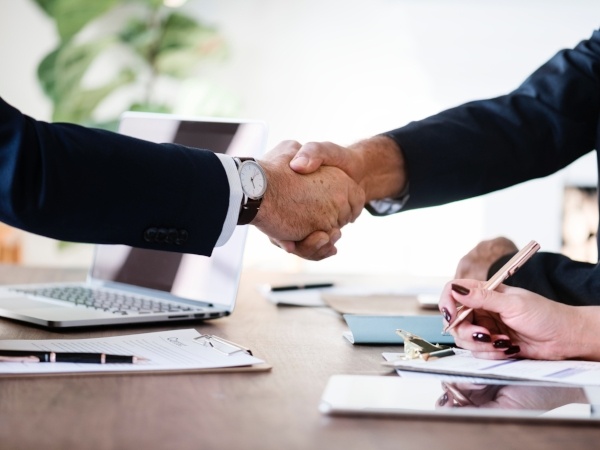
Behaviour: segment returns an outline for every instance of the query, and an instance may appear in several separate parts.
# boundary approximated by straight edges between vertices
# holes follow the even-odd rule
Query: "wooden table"
[[[0,446],[1,450],[18,449],[290,449],[433,449],[456,450],[523,449],[565,450],[597,448],[600,442],[600,429],[591,426],[525,425],[514,423],[327,417],[318,412],[317,406],[327,380],[331,374],[381,374],[381,351],[397,351],[398,347],[352,346],[341,335],[346,328],[344,322],[327,308],[277,307],[267,302],[256,290],[257,283],[271,281],[290,281],[284,276],[248,271],[243,277],[237,309],[231,317],[192,325],[202,332],[212,333],[246,345],[274,367],[271,372],[215,374],[80,376],[0,379]],[[0,319],[0,338],[29,339],[56,337],[82,338],[163,330],[167,327],[152,326],[103,329],[59,333]],[[79,270],[26,269],[0,265],[0,283],[84,278]],[[167,328],[190,328],[189,324],[171,325]]]

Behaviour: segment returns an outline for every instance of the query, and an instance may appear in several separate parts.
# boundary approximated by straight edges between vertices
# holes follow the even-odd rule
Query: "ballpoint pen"
[[[497,272],[486,282],[484,289],[491,291],[495,289],[504,281],[511,276],[528,260],[540,249],[540,245],[536,241],[532,241],[517,253]],[[444,333],[446,333],[454,328],[464,320],[473,310],[472,308],[465,308],[461,306],[459,309],[459,313],[455,320],[444,329]]]
[[[138,362],[146,360],[145,358],[129,355],[114,355],[102,353],[57,352],[47,351],[11,350],[0,350],[0,362],[23,362],[46,363],[64,362],[73,363],[93,363],[97,364],[118,363],[123,363],[134,364]]]
[[[294,290],[312,289],[316,289],[332,287],[335,285],[332,283],[328,282],[326,283],[319,283],[305,284],[293,285],[273,286],[269,289],[273,292],[289,291]]]

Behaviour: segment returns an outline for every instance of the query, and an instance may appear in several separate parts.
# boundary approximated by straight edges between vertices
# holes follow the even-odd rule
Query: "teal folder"
[[[402,345],[404,342],[402,338],[395,333],[395,329],[402,329],[418,336],[434,344],[454,344],[454,338],[450,335],[443,335],[443,324],[442,317],[437,315],[428,315],[382,316],[345,314],[343,316],[350,329],[350,333],[345,333],[344,337],[354,344],[397,344]]]

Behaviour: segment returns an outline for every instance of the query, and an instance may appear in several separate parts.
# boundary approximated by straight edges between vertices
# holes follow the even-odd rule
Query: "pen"
[[[335,284],[327,282],[329,283],[318,283],[298,285],[293,285],[273,286],[269,289],[273,292],[286,291],[296,290],[311,289],[315,289],[333,287]]]
[[[114,355],[102,353],[55,352],[45,351],[10,350],[0,350],[0,362],[23,362],[46,363],[64,362],[73,363],[92,363],[96,364],[119,363],[124,363],[133,364],[146,359],[140,357],[128,355]]]
[[[531,241],[516,254],[497,272],[488,280],[484,287],[487,290],[494,290],[504,281],[511,276],[528,260],[540,249],[540,245],[536,241]],[[454,328],[459,324],[472,312],[472,308],[462,308],[461,306],[459,315],[456,318],[452,323],[448,325],[444,331],[446,333]]]
[[[453,398],[453,402],[454,406],[476,406],[469,398],[464,395],[462,391],[452,384],[448,383],[442,382],[442,388],[447,392],[451,394]]]

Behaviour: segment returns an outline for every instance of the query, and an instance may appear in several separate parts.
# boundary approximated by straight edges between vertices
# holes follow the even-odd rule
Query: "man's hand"
[[[357,218],[364,206],[365,196],[363,189],[343,171],[334,167],[323,167],[309,174],[301,175],[291,170],[289,166],[291,160],[301,147],[299,143],[292,141],[283,141],[270,152],[260,162],[267,175],[268,187],[260,209],[252,224],[269,236],[273,242],[287,250],[286,242],[300,241],[308,237],[314,251],[304,256],[320,260],[322,255],[331,251],[340,235],[340,229]]]
[[[311,142],[302,146],[290,163],[290,167],[295,171],[302,174],[310,174],[325,166],[333,166],[342,170],[356,182],[365,193],[365,203],[371,200],[395,196],[402,192],[406,183],[406,176],[403,155],[394,140],[384,136],[377,136],[359,142],[348,147],[343,147],[330,142]],[[323,232],[313,233],[305,239],[296,242],[271,239],[273,243],[289,252],[307,259],[319,260],[336,254],[335,242],[341,237],[340,229],[326,236]]]
[[[509,254],[515,253],[519,250],[512,241],[504,237],[499,237],[494,239],[483,241],[463,257],[459,261],[456,271],[455,278],[467,278],[485,281],[488,277],[489,270],[493,263],[502,257]]]
[[[355,143],[347,148],[328,142],[310,142],[302,146],[289,165],[296,172],[306,174],[311,173],[323,166],[335,166],[347,173],[352,179],[362,187],[365,192],[367,202],[388,197],[395,197],[403,191],[407,181],[407,176],[404,165],[404,157],[396,142],[385,136],[378,136]]]

